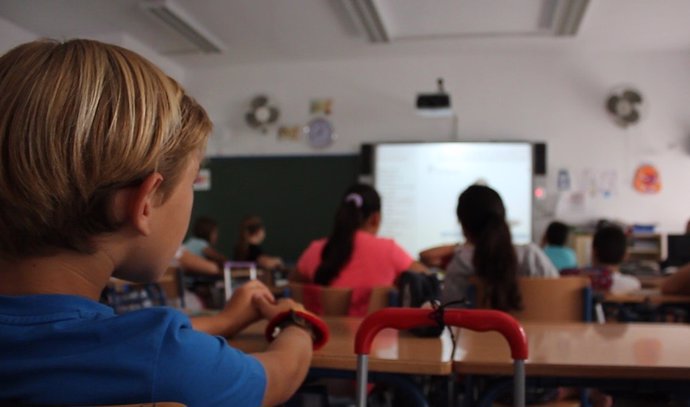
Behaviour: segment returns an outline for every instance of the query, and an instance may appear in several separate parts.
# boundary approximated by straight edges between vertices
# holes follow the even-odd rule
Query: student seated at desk
[[[188,226],[193,200],[192,188],[212,125],[205,112],[175,81],[133,51],[91,40],[51,41],[42,40],[20,45],[0,58],[0,146],[12,158],[0,160],[0,359],[0,405],[100,405],[175,401],[190,406],[272,406],[289,398],[306,376],[312,352],[312,338],[310,330],[287,324],[265,352],[248,355],[228,346],[224,338],[211,335],[230,336],[259,318],[271,318],[295,305],[289,301],[276,303],[264,285],[252,282],[238,291],[218,315],[191,319],[173,308],[151,308],[116,316],[112,309],[96,301],[111,277],[145,283],[160,279],[179,247]]]
[[[624,232],[620,227],[613,225],[606,225],[596,230],[592,243],[592,268],[586,269],[578,269],[564,270],[562,274],[565,275],[582,274],[590,276],[592,280],[592,286],[595,291],[600,291],[609,292],[613,294],[625,294],[642,289],[640,280],[633,276],[622,274],[619,269],[621,264],[625,258],[627,249],[627,239]]]
[[[574,250],[569,247],[565,246],[568,238],[569,230],[569,226],[561,222],[554,221],[549,224],[545,232],[543,239],[543,248],[544,252],[558,270],[577,267],[576,256]]]
[[[185,248],[194,255],[205,258],[221,265],[227,260],[227,257],[215,249],[218,239],[218,222],[208,217],[202,216],[197,218],[192,229],[192,236],[187,239],[184,244]]]
[[[492,308],[506,311],[521,309],[521,297],[517,282],[518,276],[559,277],[558,271],[537,245],[531,243],[524,246],[514,246],[506,219],[505,207],[498,193],[489,187],[480,185],[472,185],[459,195],[456,213],[467,243],[457,246],[453,257],[447,267],[442,297],[442,302],[466,299],[470,276],[477,275],[487,287],[484,291],[487,297],[483,303],[489,304]]]
[[[235,246],[234,255],[234,260],[241,262],[254,262],[260,267],[267,270],[281,269],[284,265],[280,257],[265,254],[261,245],[266,237],[266,230],[260,217],[252,215],[253,216],[247,216],[241,221],[238,241]]]
[[[357,184],[347,189],[337,211],[332,231],[328,238],[313,241],[299,258],[293,279],[303,282],[309,282],[326,286],[353,288],[353,303],[350,310],[351,315],[361,316],[366,314],[368,302],[368,291],[358,289],[382,286],[392,286],[401,273],[408,270],[424,272],[427,268],[416,261],[392,239],[376,237],[381,221],[381,200],[377,191],[369,185]]]

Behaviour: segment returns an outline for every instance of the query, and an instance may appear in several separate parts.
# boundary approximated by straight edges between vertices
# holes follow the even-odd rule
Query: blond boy
[[[208,334],[230,336],[259,318],[271,318],[294,304],[276,302],[265,287],[255,282],[241,289],[218,316],[190,320],[175,310],[162,308],[143,310],[118,316],[96,300],[111,276],[147,283],[159,278],[179,247],[188,226],[193,197],[192,187],[212,124],[203,109],[174,81],[140,56],[120,47],[87,40],[63,42],[39,41],[21,45],[0,57],[0,292],[0,403],[82,405],[175,401],[192,406],[253,406],[277,404],[290,396],[305,377],[311,354],[311,334],[298,326],[287,326],[265,352],[248,356],[228,346],[224,339]]]

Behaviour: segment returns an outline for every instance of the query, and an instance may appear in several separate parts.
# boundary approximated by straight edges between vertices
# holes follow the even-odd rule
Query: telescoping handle
[[[503,312],[492,310],[480,310],[448,309],[443,311],[442,317],[445,325],[460,327],[480,332],[497,331],[506,339],[510,347],[511,355],[515,362],[514,397],[515,406],[524,407],[525,403],[525,383],[524,362],[528,356],[528,347],[526,335],[518,321],[508,314]],[[435,315],[435,310],[415,308],[385,308],[369,315],[362,322],[356,334],[355,341],[355,352],[357,356],[357,407],[366,407],[366,389],[368,369],[368,358],[374,338],[382,329],[389,328],[403,330],[417,327],[434,326],[438,324]]]

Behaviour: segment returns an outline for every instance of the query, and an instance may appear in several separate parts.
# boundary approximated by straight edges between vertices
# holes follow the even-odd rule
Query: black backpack
[[[422,306],[425,302],[436,303],[440,300],[440,290],[441,292],[440,282],[435,274],[430,274],[407,271],[401,274],[398,280],[397,286],[399,294],[398,299],[398,306],[416,308]],[[416,336],[425,337],[439,337],[444,328],[437,326],[423,327],[408,330]],[[432,308],[428,310],[432,313]]]

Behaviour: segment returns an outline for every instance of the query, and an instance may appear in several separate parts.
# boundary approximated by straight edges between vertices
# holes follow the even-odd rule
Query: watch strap
[[[265,337],[269,342],[275,339],[280,329],[292,325],[298,326],[310,332],[313,342],[313,349],[318,350],[326,344],[330,335],[329,329],[326,323],[320,318],[314,314],[308,311],[292,309],[281,313],[275,316],[268,324],[265,331]]]

